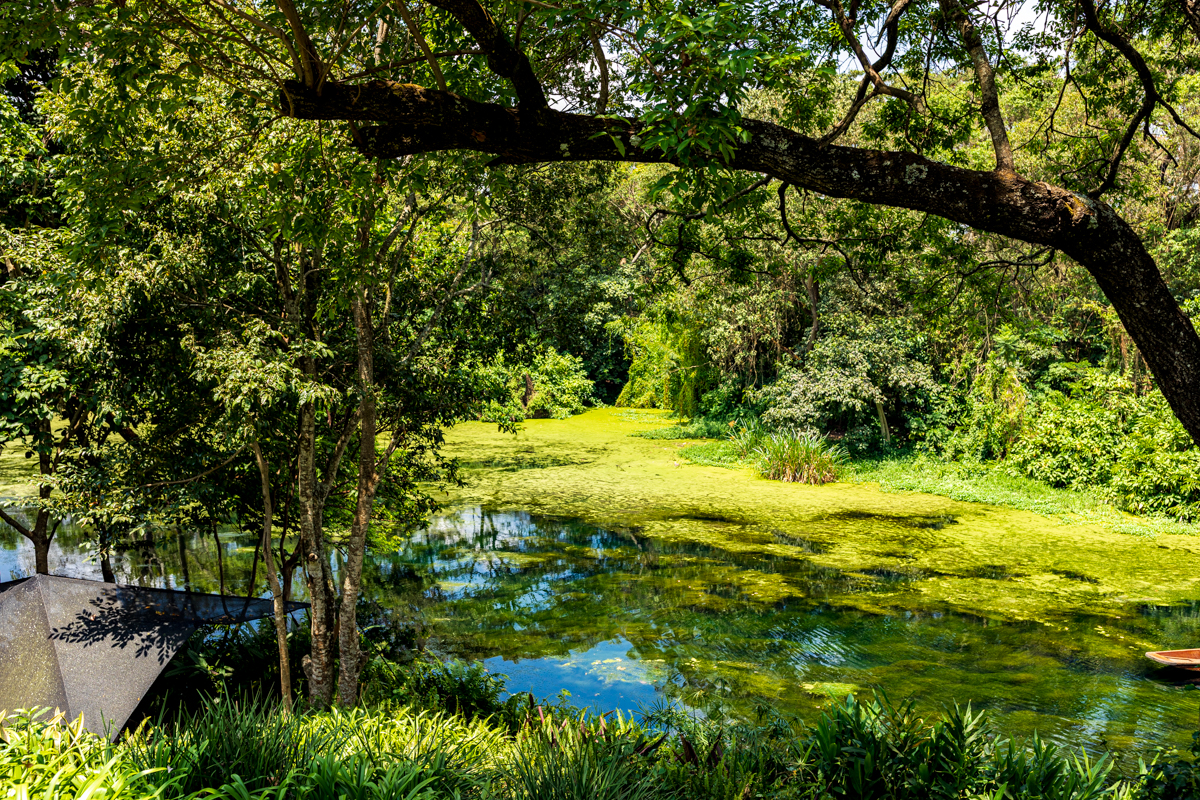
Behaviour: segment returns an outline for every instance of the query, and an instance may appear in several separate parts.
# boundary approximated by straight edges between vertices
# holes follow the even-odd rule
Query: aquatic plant
[[[769,435],[769,431],[758,418],[752,418],[736,421],[730,425],[729,439],[736,451],[738,458],[745,460],[752,458],[763,442]]]
[[[815,432],[807,431],[783,431],[766,435],[754,451],[758,458],[758,471],[764,477],[781,481],[820,485],[837,480],[849,459],[845,450],[839,445],[829,442]]]

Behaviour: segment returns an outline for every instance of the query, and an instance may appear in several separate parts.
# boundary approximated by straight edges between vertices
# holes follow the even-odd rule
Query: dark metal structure
[[[198,625],[234,624],[270,616],[274,610],[270,600],[137,587],[43,575],[0,584],[0,711],[41,707],[58,708],[74,721],[82,713],[86,729],[115,739],[153,682]],[[289,602],[288,612],[307,607],[304,603]]]

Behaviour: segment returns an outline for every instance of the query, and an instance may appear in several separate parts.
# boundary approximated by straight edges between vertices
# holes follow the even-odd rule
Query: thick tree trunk
[[[266,575],[272,593],[273,605],[273,620],[276,632],[280,671],[280,682],[281,698],[285,712],[290,713],[292,709],[290,667],[287,643],[287,616],[284,596],[275,565],[272,544],[273,511],[269,469],[258,442],[254,440],[253,449],[260,474],[263,503],[263,519],[262,550]]]
[[[931,213],[977,229],[1060,250],[1084,266],[1095,278],[1143,354],[1169,404],[1194,440],[1200,443],[1200,340],[1135,231],[1108,205],[1050,184],[1028,180],[1010,170],[973,171],[929,160],[917,154],[827,145],[770,122],[745,118],[741,124],[750,141],[739,146],[729,168],[762,174],[826,195]],[[295,82],[285,82],[280,103],[285,113],[298,118],[374,121],[386,124],[358,128],[355,143],[367,156],[389,157],[448,150],[470,150],[494,154],[500,164],[596,160],[667,163],[662,151],[642,149],[641,123],[571,114],[546,109],[530,112],[487,104],[409,84],[377,81],[356,86],[327,85],[319,96]]]
[[[371,520],[378,479],[376,468],[376,421],[377,405],[373,375],[373,327],[365,289],[358,289],[354,296],[353,309],[358,351],[358,377],[360,396],[360,440],[356,508],[347,545],[347,559],[343,568],[341,606],[339,616],[339,649],[340,665],[338,689],[338,703],[343,706],[353,706],[357,701],[360,660],[359,637],[356,619],[357,600],[360,590],[366,539]]]

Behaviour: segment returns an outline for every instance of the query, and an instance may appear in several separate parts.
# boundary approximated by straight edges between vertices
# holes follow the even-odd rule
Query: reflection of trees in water
[[[219,592],[221,587],[220,568],[223,563],[226,592],[245,594],[251,572],[254,537],[234,532],[220,534],[222,552],[219,564],[216,545],[211,537],[199,532],[159,531],[148,544],[144,536],[118,538],[113,541],[108,565],[113,582],[127,585],[185,587],[198,592]],[[91,532],[65,522],[57,533],[52,549],[51,573],[97,580],[103,580],[105,571],[96,552],[95,538]],[[0,521],[0,581],[9,579],[8,571],[18,571],[18,577],[33,573],[33,548],[12,529]],[[261,590],[263,581],[260,573],[258,582]]]
[[[641,536],[638,531],[602,529],[576,521],[473,510],[435,526],[413,539],[402,557],[430,576],[423,600],[449,619],[441,632],[455,652],[483,656],[536,657],[582,649],[622,636],[633,644],[640,657],[676,665],[688,683],[702,680],[700,672],[711,667],[714,658],[752,659],[766,668],[787,668],[796,659],[793,645],[770,632],[778,603],[755,600],[744,580],[748,571],[784,576],[794,593],[786,602],[810,606],[810,597],[859,589],[862,579],[812,564],[808,559],[729,551],[696,542],[665,542]]]
[[[1194,638],[1200,626],[1200,606],[1150,612],[1118,622],[1080,617],[1061,620],[1073,633],[1031,622],[998,622],[968,615],[917,610],[877,615],[834,606],[840,596],[882,588],[889,592],[889,603],[903,605],[902,587],[920,575],[905,573],[852,574],[818,566],[805,556],[821,551],[813,542],[773,537],[773,544],[795,545],[795,556],[728,550],[704,543],[655,540],[632,531],[601,529],[575,521],[472,509],[445,519],[414,538],[380,579],[399,607],[420,609],[443,620],[436,630],[448,650],[462,656],[525,658],[566,655],[624,637],[636,658],[660,663],[668,694],[782,698],[790,703],[804,702],[795,693],[800,682],[875,683],[881,673],[889,690],[904,695],[910,683],[904,671],[877,673],[904,659],[945,666],[962,684],[945,688],[969,698],[973,674],[988,679],[1011,668],[1024,671],[1008,694],[976,699],[1004,708],[1018,697],[1046,697],[1046,707],[1071,719],[1084,715],[1085,686],[1122,680],[1139,654],[1113,650],[1110,641],[1091,632],[1097,624],[1119,624],[1142,640],[1176,627],[1182,636]],[[777,589],[790,586],[764,602],[752,596],[755,578],[765,578]],[[414,582],[410,568],[426,579]]]

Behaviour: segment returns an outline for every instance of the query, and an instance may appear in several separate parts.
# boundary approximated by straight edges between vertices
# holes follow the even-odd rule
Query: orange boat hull
[[[1200,670],[1200,649],[1185,649],[1187,650],[1155,651],[1146,652],[1146,657],[1162,665],[1180,668]]]

